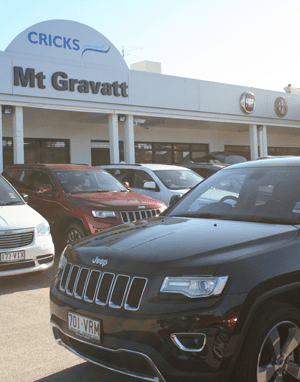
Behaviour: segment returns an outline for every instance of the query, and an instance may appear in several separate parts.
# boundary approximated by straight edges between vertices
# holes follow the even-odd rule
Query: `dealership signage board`
[[[97,65],[106,66],[109,68],[116,68],[126,70],[128,69],[127,65],[121,54],[111,42],[107,38],[97,31],[83,24],[77,22],[65,20],[51,20],[36,24],[19,34],[9,45],[6,49],[7,52],[37,56],[48,57],[54,59],[68,60],[75,61],[82,63],[91,63]]]

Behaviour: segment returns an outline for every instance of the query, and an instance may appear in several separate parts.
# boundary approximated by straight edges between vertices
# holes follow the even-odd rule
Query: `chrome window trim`
[[[115,279],[112,291],[111,290],[109,301],[109,307],[111,307],[116,309],[120,309],[122,307],[127,293],[128,287],[130,280],[130,276],[121,274],[118,274],[116,278]],[[128,278],[125,289],[123,295],[121,305],[115,305],[111,300],[116,283],[119,277],[126,277]]]
[[[125,309],[131,311],[137,311],[140,307],[141,301],[144,295],[145,290],[148,280],[147,278],[135,276],[135,277],[132,278],[131,282],[126,295],[126,298],[124,306]],[[145,280],[145,282],[143,290],[141,294],[139,302],[137,308],[133,308],[128,305],[127,302],[128,297],[131,289],[132,284],[134,280],[135,279],[141,279]]]
[[[56,323],[51,320],[51,323],[54,336],[57,343],[81,358],[92,363],[102,367],[106,369],[120,373],[128,376],[133,377],[139,378],[146,381],[155,382],[166,382],[165,380],[152,360],[149,356],[143,353],[123,348],[115,349],[110,349],[106,347],[90,343],[78,338],[64,332]],[[156,376],[152,378],[145,377],[135,374],[120,370],[100,363],[90,359],[80,354],[62,341],[59,335],[58,331],[62,332],[65,336],[73,339],[77,341],[93,347],[99,348],[113,353],[122,352],[126,352],[141,356],[147,361]]]

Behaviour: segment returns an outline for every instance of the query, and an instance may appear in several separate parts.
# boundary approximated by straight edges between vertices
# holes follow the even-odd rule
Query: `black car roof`
[[[231,165],[227,168],[230,169],[239,168],[253,168],[274,167],[285,167],[300,166],[300,157],[298,156],[299,157],[278,158],[262,160],[254,160],[240,163]],[[223,170],[228,170],[226,168]]]

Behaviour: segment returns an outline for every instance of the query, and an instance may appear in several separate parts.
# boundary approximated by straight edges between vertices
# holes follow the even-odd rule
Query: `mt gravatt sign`
[[[54,89],[61,92],[63,91],[85,93],[100,94],[105,96],[128,97],[128,86],[126,82],[119,83],[117,80],[112,83],[106,81],[102,82],[95,80],[90,80],[74,78],[69,78],[68,74],[62,71],[57,71],[51,75],[51,83]],[[46,89],[45,81],[47,77],[43,72],[36,73],[35,68],[23,68],[15,65],[13,69],[14,77],[14,86],[18,87],[18,86],[43,89]]]

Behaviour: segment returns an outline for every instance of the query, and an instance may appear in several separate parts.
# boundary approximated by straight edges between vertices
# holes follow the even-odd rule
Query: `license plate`
[[[3,262],[13,262],[23,260],[25,260],[25,251],[14,251],[12,252],[4,252],[0,253],[0,261]]]
[[[87,338],[90,339],[98,340],[100,343],[100,336],[101,330],[100,321],[91,319],[91,318],[83,316],[70,312],[68,314],[68,329],[74,332],[79,335]]]

